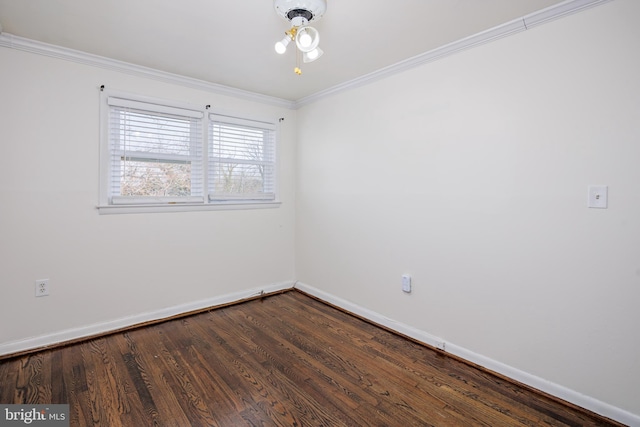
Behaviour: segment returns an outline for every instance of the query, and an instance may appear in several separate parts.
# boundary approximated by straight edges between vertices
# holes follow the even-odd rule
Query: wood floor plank
[[[332,347],[332,342],[326,342],[310,330],[303,334],[295,333],[289,330],[288,336],[292,344],[301,351],[305,358],[311,358],[317,362],[315,366],[324,377],[330,379],[341,393],[353,400],[355,406],[350,410],[355,411],[361,410],[365,413],[375,411],[379,414],[379,419],[388,418],[397,422],[402,422],[406,425],[414,425],[418,420],[412,417],[408,411],[398,411],[394,406],[404,404],[406,408],[406,402],[393,402],[387,388],[381,386],[379,381],[374,376],[367,373],[358,366],[356,354],[350,354],[348,358],[342,357],[340,347]],[[355,386],[366,393],[359,394],[349,393]],[[283,323],[279,328],[284,330],[289,329],[289,325]],[[411,394],[404,399],[411,400]]]
[[[290,386],[279,391],[290,396],[298,402],[299,406],[304,406],[313,418],[321,419],[325,417],[321,414],[333,405],[331,400],[325,398],[327,391],[308,386],[313,383],[310,379],[313,375],[308,369],[309,365],[303,365],[287,347],[286,341],[277,339],[266,325],[254,325],[262,329],[256,331],[251,329],[251,316],[239,316],[244,313],[238,309],[234,318],[230,319],[237,329],[231,333],[241,333],[245,336],[251,336],[255,346],[247,349],[255,360],[269,373],[267,380],[277,377],[277,381],[271,380],[270,383],[279,386]],[[355,421],[347,416],[336,417],[332,416],[328,425],[354,425]],[[343,410],[328,412],[332,414],[341,414]]]
[[[621,426],[614,422],[541,393],[385,330],[299,292],[292,291],[62,347],[0,361],[0,403],[69,403],[71,426],[320,426],[331,427],[354,426]]]
[[[413,375],[407,375],[409,370],[406,365],[414,362],[411,360],[400,360],[396,361],[388,360],[383,354],[373,352],[373,349],[367,349],[367,353],[349,353],[350,364],[343,368],[357,373],[362,378],[368,381],[366,388],[369,393],[377,396],[385,395],[387,400],[393,401],[396,406],[403,407],[405,411],[425,411],[444,414],[447,403],[435,393],[424,393],[418,396],[414,393],[407,394],[396,400],[393,388],[399,386],[404,390],[415,390],[419,383],[419,379]],[[337,332],[341,335],[346,334],[349,338],[345,343],[357,342],[364,343],[373,339],[372,335],[361,335],[358,329],[349,331],[344,328]],[[334,349],[329,348],[328,352],[337,359],[341,358],[340,354],[345,350],[340,348]],[[372,355],[376,360],[374,373],[363,370],[370,365]],[[311,314],[309,309],[306,314],[317,320],[318,314]],[[325,345],[338,342],[334,336]],[[380,380],[386,378],[393,378],[396,383]],[[428,422],[422,418],[421,423]],[[361,371],[359,367],[364,367]]]
[[[143,379],[143,384],[138,383],[137,387],[145,387],[149,393],[151,399],[147,399],[148,405],[152,400],[155,408],[148,407],[156,421],[161,425],[182,426],[192,422],[194,416],[198,417],[197,413],[192,410],[188,399],[189,391],[181,388],[180,383],[175,377],[181,373],[175,369],[174,356],[171,350],[166,347],[166,340],[163,338],[168,329],[175,327],[172,321],[167,324],[153,326],[149,331],[140,330],[132,331],[131,340],[139,343],[137,354],[140,371],[140,375]],[[201,422],[198,425],[208,425]],[[158,415],[154,416],[157,410]]]
[[[361,372],[360,376],[369,380],[365,389],[370,394],[374,395],[380,400],[379,407],[391,403],[394,416],[403,416],[408,417],[412,414],[418,418],[417,420],[410,418],[404,421],[408,423],[422,425],[427,425],[429,420],[416,414],[430,413],[437,419],[438,415],[443,418],[448,410],[446,401],[442,399],[443,390],[438,387],[429,392],[417,393],[420,379],[410,374],[406,364],[414,360],[388,360],[381,354],[372,354],[372,349],[368,349],[364,357],[358,353],[349,353],[351,364],[345,368],[358,372],[358,366],[367,367],[371,364],[371,356],[375,357],[374,371],[370,373]],[[348,344],[352,340],[362,342],[373,337],[361,338],[357,336],[359,330],[355,329],[351,331],[339,331],[342,333],[347,332],[350,337]],[[336,349],[328,349],[329,353],[335,353],[334,357],[339,358],[344,349],[338,348]],[[413,393],[400,393],[410,389]],[[329,343],[337,341],[333,338]],[[313,316],[307,310],[307,315]],[[467,417],[466,421],[472,419]]]
[[[236,387],[241,388],[254,403],[257,409],[262,412],[263,416],[279,425],[299,425],[295,418],[295,414],[288,411],[286,406],[282,405],[280,391],[270,386],[260,362],[255,358],[255,354],[251,349],[245,338],[236,334],[233,323],[228,321],[226,327],[216,326],[215,330],[210,328],[206,331],[219,345],[222,351],[220,352],[224,365],[235,374],[235,378],[232,380]],[[255,369],[256,365],[261,369]]]
[[[424,366],[416,371],[416,376],[424,377],[423,373],[429,372],[431,377],[427,380],[447,389],[456,388],[460,392],[464,392],[467,398],[460,400],[452,393],[443,396],[450,403],[456,402],[455,413],[462,411],[467,404],[473,402],[471,412],[483,411],[485,406],[492,408],[482,417],[501,417],[497,414],[508,412],[510,418],[506,425],[513,425],[517,422],[521,425],[539,425],[547,422],[551,425],[597,425],[588,417],[584,417],[579,414],[573,414],[573,419],[563,419],[558,410],[554,412],[554,417],[549,417],[541,411],[522,419],[522,413],[515,412],[519,408],[524,407],[511,399],[507,399],[508,409],[500,407],[493,398],[483,403],[482,399],[491,396],[494,388],[489,386],[496,382],[496,389],[523,389],[517,387],[483,371],[473,369],[469,370],[467,366],[447,357],[438,357],[438,352],[424,352],[422,348],[407,340],[369,324],[359,325],[364,330],[371,330],[374,334],[369,342],[354,339],[355,346],[361,344],[364,350],[378,359],[398,360],[411,355]],[[324,303],[309,304],[319,311],[334,313]],[[525,393],[527,400],[542,407],[534,394]],[[343,317],[339,323],[344,330],[351,328]],[[319,320],[308,308],[305,312],[315,321]],[[464,415],[467,422],[473,417],[468,410]],[[499,420],[493,419],[489,425],[500,425]],[[507,394],[501,393],[495,397],[499,400]],[[378,346],[371,345],[371,341],[382,344]],[[408,361],[404,360],[401,366],[408,366]],[[336,317],[349,316],[344,313]],[[478,385],[473,380],[481,380]],[[419,357],[427,354],[429,358]],[[354,332],[340,331],[348,334]]]

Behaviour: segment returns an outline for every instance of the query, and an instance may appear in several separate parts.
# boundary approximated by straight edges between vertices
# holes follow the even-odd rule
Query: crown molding
[[[299,99],[295,103],[296,109],[335,94],[363,86],[368,84],[459,52],[477,46],[530,29],[534,27],[595,6],[612,1],[613,0],[568,0],[563,2],[470,36],[426,52],[362,76]]]
[[[530,14],[525,16],[522,18],[526,25],[526,29],[530,29],[534,27],[562,17],[576,13],[592,7],[612,1],[613,0],[566,0],[566,1]]]
[[[265,104],[291,109],[295,109],[295,102],[280,98],[265,95],[210,82],[162,71],[84,52],[45,43],[5,33],[0,33],[0,46],[73,62],[142,77],[148,78],[166,83],[175,84],[190,88],[227,96],[244,99]]]
[[[457,41],[450,43],[402,61],[294,101],[274,97],[154,69],[83,52],[32,40],[6,33],[0,33],[0,46],[24,51],[147,78],[222,95],[229,96],[289,109],[296,109],[335,94],[362,86],[448,56],[464,50],[524,31],[556,19],[608,2],[613,0],[568,0]]]

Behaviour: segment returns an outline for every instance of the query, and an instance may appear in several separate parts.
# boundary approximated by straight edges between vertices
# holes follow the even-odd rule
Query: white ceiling
[[[436,48],[562,2],[555,0],[327,0],[327,11],[322,19],[313,24],[321,33],[321,46],[325,53],[317,62],[302,65],[303,75],[294,75],[295,57],[292,48],[283,56],[274,53],[274,43],[282,38],[290,24],[275,13],[271,0],[0,0],[0,24],[4,33],[85,52],[248,91],[294,101],[352,80]]]

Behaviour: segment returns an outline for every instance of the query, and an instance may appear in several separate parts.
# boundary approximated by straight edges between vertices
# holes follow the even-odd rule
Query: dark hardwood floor
[[[285,293],[75,344],[0,361],[0,403],[69,403],[72,426],[462,426],[593,426],[620,425],[510,382],[351,316],[296,291]]]

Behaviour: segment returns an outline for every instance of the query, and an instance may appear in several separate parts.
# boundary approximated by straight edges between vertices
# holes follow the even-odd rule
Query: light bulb
[[[313,41],[311,36],[305,31],[299,35],[299,42],[302,47],[309,47]]]
[[[279,54],[284,54],[286,51],[286,46],[281,42],[277,42],[275,45],[275,51]]]
[[[303,52],[308,52],[314,49],[318,46],[320,40],[318,31],[312,27],[303,27],[298,30],[295,39],[296,44],[299,50]]]
[[[291,40],[289,36],[285,36],[283,39],[275,44],[275,51],[279,54],[284,54],[286,51],[287,47]]]

